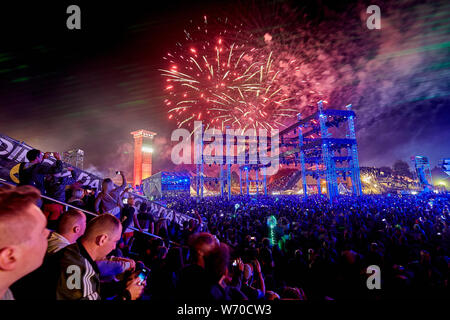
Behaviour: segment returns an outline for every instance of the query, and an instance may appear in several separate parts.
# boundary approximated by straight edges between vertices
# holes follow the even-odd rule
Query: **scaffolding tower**
[[[339,180],[346,181],[348,177],[351,182],[353,195],[360,196],[362,191],[357,145],[354,121],[355,115],[351,104],[347,105],[345,110],[324,109],[323,105],[324,101],[318,101],[318,112],[304,118],[299,113],[295,123],[278,133],[278,137],[281,152],[273,157],[278,157],[280,164],[294,164],[300,167],[304,197],[308,196],[306,177],[311,176],[317,180],[318,194],[321,194],[320,180],[325,178],[327,189],[327,195],[331,202],[339,193]],[[231,197],[231,166],[239,163],[239,174],[240,194],[249,194],[250,186],[253,182],[256,186],[256,196],[261,188],[267,196],[267,178],[266,169],[269,165],[260,163],[259,159],[255,162],[248,161],[248,154],[244,164],[237,161],[237,157],[231,158],[223,156],[220,161],[216,162],[209,156],[203,155],[203,128],[201,128],[196,149],[196,157],[200,160],[197,165],[197,174],[196,179],[198,196],[203,197],[204,182],[210,181],[221,182],[221,195],[225,196],[224,187],[227,186],[227,196]],[[206,177],[204,173],[204,163],[220,165],[219,177]],[[231,143],[222,136],[221,144],[229,151]],[[248,175],[254,170],[256,178],[252,181]],[[270,141],[274,136],[268,138],[269,146],[273,145]],[[260,137],[254,137],[258,142]],[[243,178],[245,174],[245,185]],[[266,150],[270,151],[271,147]]]
[[[414,169],[414,176],[417,184],[417,188],[422,191],[429,192],[432,190],[432,183],[433,185],[431,170],[428,158],[424,156],[412,156],[411,159]]]
[[[356,136],[354,122],[355,114],[352,110],[351,104],[347,105],[345,110],[323,109],[323,101],[318,101],[318,112],[306,118],[301,119],[301,114],[298,114],[298,146],[294,161],[299,161],[302,178],[303,191],[305,198],[308,194],[306,180],[307,176],[311,176],[317,180],[318,193],[321,194],[320,180],[325,178],[327,189],[328,199],[332,200],[339,195],[338,182],[339,178],[345,181],[348,176],[351,180],[353,194],[358,196],[362,194]],[[337,137],[329,130],[332,128],[338,128],[344,126],[345,132],[345,137]],[[291,127],[281,134],[285,134],[294,128]]]

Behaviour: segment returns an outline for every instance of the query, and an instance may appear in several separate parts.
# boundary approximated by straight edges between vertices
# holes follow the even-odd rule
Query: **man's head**
[[[107,178],[103,180],[102,185],[102,191],[104,192],[108,192],[112,191],[114,187],[114,183],[113,182],[110,178]]]
[[[85,214],[81,211],[76,209],[71,209],[62,215],[58,225],[57,232],[68,240],[73,244],[77,239],[83,235],[86,229],[86,218]]]
[[[36,149],[32,149],[27,152],[26,157],[29,161],[29,162],[36,163],[42,162],[43,156],[43,155],[41,151]]]
[[[205,269],[206,271],[214,282],[220,282],[222,278],[228,274],[228,266],[230,258],[229,248],[225,243],[221,243],[215,247],[205,258]]]
[[[88,224],[85,233],[82,238],[82,242],[86,249],[94,260],[99,260],[103,259],[115,248],[118,241],[120,240],[122,231],[122,226],[119,220],[115,217],[109,214],[103,214],[93,218]]]
[[[0,188],[0,291],[3,286],[7,288],[11,284],[22,277],[38,268],[42,263],[47,247],[47,240],[49,232],[46,226],[47,222],[43,213],[35,203],[40,197],[40,193],[36,188],[29,186],[15,187],[17,188],[10,187]]]
[[[128,205],[133,206],[134,206],[135,202],[134,198],[132,197],[128,197],[127,202]]]
[[[141,212],[146,212],[147,210],[147,204],[144,202],[143,201],[140,205],[139,210]]]
[[[83,197],[85,192],[84,191],[82,188],[77,188],[73,190],[72,197],[73,200],[81,200]]]
[[[245,264],[244,266],[243,277],[244,283],[247,283],[252,279],[253,275],[253,268],[251,264]]]
[[[262,243],[263,247],[267,247],[266,248],[270,247],[271,243],[269,238],[263,238]]]
[[[192,251],[192,255],[195,263],[203,267],[204,267],[204,257],[207,255],[219,245],[217,239],[212,234],[204,232],[196,233],[190,236],[189,241],[189,245]]]

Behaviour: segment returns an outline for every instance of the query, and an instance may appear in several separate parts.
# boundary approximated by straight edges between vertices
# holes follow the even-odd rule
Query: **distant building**
[[[153,139],[156,133],[146,130],[141,129],[130,133],[133,135],[134,141],[134,162],[133,183],[133,187],[141,185],[142,180],[147,178],[152,175],[152,163],[153,143]]]
[[[62,160],[67,163],[82,170],[83,170],[84,156],[84,151],[80,149],[75,149],[63,152],[63,158]]]

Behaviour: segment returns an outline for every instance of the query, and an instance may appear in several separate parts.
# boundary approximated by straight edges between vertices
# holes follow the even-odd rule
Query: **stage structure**
[[[301,173],[304,197],[308,196],[307,189],[306,177],[311,176],[317,180],[319,195],[321,191],[320,184],[321,179],[326,179],[327,193],[330,200],[339,195],[338,184],[350,178],[352,187],[352,193],[358,196],[362,194],[357,145],[354,121],[355,115],[351,105],[347,105],[345,110],[323,109],[323,101],[318,101],[318,111],[312,115],[302,119],[301,114],[297,114],[297,120],[294,124],[279,132],[277,139],[273,136],[267,138],[268,142],[267,155],[271,148],[272,144],[271,140],[279,141],[279,163],[298,166]],[[203,152],[204,144],[211,143],[203,141],[203,128],[201,128],[195,155],[201,159],[197,165],[197,175],[195,179],[197,187],[197,195],[203,197],[204,182],[214,181],[220,183],[221,195],[225,196],[224,187],[227,186],[227,196],[231,197],[231,166],[238,163],[235,156],[233,159],[223,156],[222,162],[219,166],[219,177],[206,177],[204,173],[204,164],[216,164],[211,156],[205,156]],[[262,164],[258,155],[256,163],[249,161],[249,155],[245,154],[245,164],[239,163],[239,172],[240,194],[250,194],[249,190],[252,182],[256,187],[256,195],[260,194],[260,187],[264,194],[267,195],[267,169],[270,165]],[[259,142],[260,137],[235,137],[233,144],[222,135],[221,144],[228,150],[233,146],[240,147],[239,141],[252,138]],[[251,180],[249,176],[254,171],[255,179]]]
[[[260,186],[262,184],[261,188],[267,195],[267,189],[266,174],[264,173],[262,179],[258,179],[258,173],[261,169],[265,173],[265,167],[270,166],[270,163],[264,166],[261,163],[258,151],[254,158],[251,158],[249,153],[245,153],[242,158],[238,156],[238,149],[247,147],[254,142],[254,146],[259,146],[260,138],[256,136],[243,133],[240,135],[235,135],[233,141],[227,140],[224,134],[209,134],[203,131],[203,125],[196,130],[199,136],[195,139],[196,143],[195,147],[196,157],[200,160],[196,167],[196,175],[195,180],[197,196],[203,197],[205,183],[219,183],[221,196],[231,197],[231,165],[240,164],[245,160],[245,166],[239,167],[240,194],[243,194],[243,185],[242,178],[244,170],[246,174],[246,181],[245,186],[247,190],[245,194],[249,194],[250,183],[256,183],[256,192],[258,195]],[[220,145],[224,151],[222,155],[205,155],[204,148],[212,143],[212,137],[214,137],[214,141]],[[219,177],[207,177],[204,172],[204,165],[210,165],[219,166]],[[256,172],[256,180],[249,180],[249,174],[252,170]],[[228,157],[225,155],[233,153],[234,157]],[[269,136],[266,140],[270,140]]]
[[[72,149],[74,150],[70,150],[63,152],[63,161],[75,167],[77,167],[83,170],[84,155],[84,151],[80,149]]]
[[[142,129],[137,131],[131,132],[134,138],[134,163],[133,182],[133,186],[137,186],[141,185],[142,180],[147,178],[152,175],[152,163],[153,143],[153,139],[156,133]]]
[[[182,194],[186,195],[190,195],[190,175],[186,172],[168,172],[162,171],[147,178],[142,181],[144,195],[151,199],[159,199],[165,196],[173,196]]]
[[[431,192],[433,187],[432,186],[432,178],[430,166],[428,158],[423,156],[410,157],[413,164],[415,177],[417,182],[417,186],[419,190],[426,192]]]
[[[338,180],[345,181],[349,177],[351,181],[353,194],[358,196],[362,194],[356,136],[354,122],[355,115],[351,105],[347,105],[345,110],[323,109],[323,101],[318,101],[318,112],[310,116],[302,119],[298,113],[298,122],[280,132],[281,146],[288,150],[280,155],[281,162],[286,164],[293,163],[300,166],[304,196],[307,197],[307,188],[306,177],[311,176],[317,180],[318,192],[321,193],[320,183],[321,179],[325,179],[327,188],[327,194],[330,200],[339,195]]]
[[[441,167],[445,173],[449,176],[450,176],[450,158],[445,158],[440,161],[440,163]]]

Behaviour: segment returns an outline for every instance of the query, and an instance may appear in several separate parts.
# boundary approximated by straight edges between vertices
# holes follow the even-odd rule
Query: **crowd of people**
[[[253,271],[260,269],[254,265],[260,265],[264,280],[264,286],[253,280],[258,289],[265,288],[266,292],[274,292],[283,297],[282,293],[289,288],[290,292],[299,292],[296,297],[312,299],[381,298],[450,298],[448,284],[450,261],[450,233],[448,228],[450,201],[449,195],[432,195],[406,196],[369,195],[358,197],[344,196],[331,203],[325,196],[312,196],[305,199],[300,196],[260,196],[251,198],[236,196],[229,199],[211,197],[198,200],[194,198],[172,199],[170,206],[180,212],[195,212],[201,216],[208,231],[232,250],[232,261],[245,261]],[[377,265],[381,271],[381,290],[368,290],[366,282],[368,277],[367,267]],[[178,236],[177,240],[182,242],[185,238]]]
[[[290,182],[294,175],[296,171],[292,170],[291,172],[287,172],[287,174],[281,175],[272,181],[267,185],[268,192],[278,192],[286,190],[287,188],[288,183]]]
[[[122,184],[116,187],[109,178],[103,181],[101,193],[91,194],[76,186],[71,178],[57,176],[63,170],[59,158],[53,166],[40,168],[44,154],[35,151],[29,158],[31,165],[22,165],[21,186],[0,188],[0,296],[4,299],[36,299],[87,300],[108,299],[113,300],[142,299],[159,300],[232,301],[377,299],[396,298],[449,298],[450,234],[448,227],[450,203],[449,194],[399,195],[367,195],[359,197],[343,196],[331,202],[324,196],[243,196],[198,198],[186,196],[165,199],[167,208],[175,212],[170,219],[154,215],[126,186],[126,179],[122,172]],[[99,215],[94,218],[76,209],[60,210],[39,201],[41,194],[57,196],[81,208],[89,208]],[[370,289],[366,283],[372,266],[377,266],[381,283],[378,289]],[[178,223],[177,212],[191,215],[193,219]],[[154,238],[134,229],[158,235]]]

